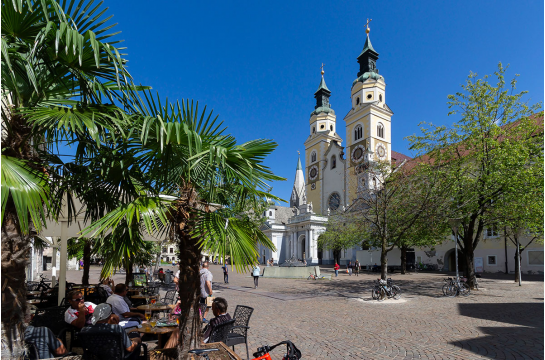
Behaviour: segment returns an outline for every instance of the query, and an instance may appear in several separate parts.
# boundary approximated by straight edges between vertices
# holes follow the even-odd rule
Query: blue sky
[[[209,1],[203,2],[106,0],[117,28],[128,49],[129,69],[136,82],[152,86],[164,98],[175,99],[190,98],[205,104],[223,119],[230,132],[241,142],[257,138],[270,138],[278,142],[278,149],[267,159],[267,163],[277,175],[286,177],[287,181],[272,184],[274,194],[288,200],[293,185],[298,150],[304,152],[303,143],[309,134],[308,120],[315,103],[313,95],[319,84],[321,63],[325,63],[325,80],[332,93],[330,101],[337,115],[338,133],[345,139],[343,118],[350,109],[350,88],[358,70],[356,58],[362,50],[365,39],[364,25],[367,18],[372,18],[370,35],[374,48],[381,54],[376,66],[387,82],[387,102],[394,113],[392,120],[392,150],[411,155],[404,137],[418,132],[418,122],[429,121],[438,124],[452,124],[457,118],[447,116],[447,95],[457,92],[471,70],[481,75],[493,73],[499,62],[510,65],[507,78],[520,73],[518,90],[529,90],[528,100],[532,103],[543,100],[544,82],[544,6],[542,1],[460,1],[454,2],[432,1],[377,1],[247,2]]]

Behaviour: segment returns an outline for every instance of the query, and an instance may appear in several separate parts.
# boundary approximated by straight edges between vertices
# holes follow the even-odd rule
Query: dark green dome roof
[[[329,107],[323,107],[323,106],[315,109],[311,114],[311,116],[321,114],[319,113],[323,113],[330,114],[330,113],[334,115],[335,114],[334,110]]]
[[[353,85],[354,85],[358,82],[364,82],[369,78],[373,79],[374,80],[384,79],[382,76],[374,72],[366,72],[353,81]]]

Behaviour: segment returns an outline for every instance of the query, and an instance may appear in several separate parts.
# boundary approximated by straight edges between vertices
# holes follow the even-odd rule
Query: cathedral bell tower
[[[313,204],[314,212],[321,213],[328,208],[322,204],[323,196],[323,174],[322,172],[327,161],[325,155],[331,142],[336,142],[339,146],[342,140],[336,132],[336,117],[335,112],[331,107],[329,100],[331,92],[327,87],[324,78],[323,64],[322,63],[321,80],[318,88],[314,95],[316,102],[315,109],[311,112],[309,121],[310,129],[310,134],[304,144],[305,145],[306,187],[307,201]]]
[[[369,36],[370,31],[368,19],[366,26],[366,38],[363,49],[357,59],[359,66],[357,77],[353,82],[351,92],[352,108],[344,119],[346,127],[347,141],[347,152],[348,163],[347,170],[349,201],[355,200],[360,192],[373,186],[373,176],[368,173],[370,166],[369,162],[390,162],[391,156],[391,117],[393,113],[386,103],[386,84],[383,76],[379,75],[377,64],[379,53],[374,49]]]

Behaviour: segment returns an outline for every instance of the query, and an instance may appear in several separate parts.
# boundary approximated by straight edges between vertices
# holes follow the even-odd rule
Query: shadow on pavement
[[[498,327],[478,327],[479,331],[487,335],[468,339],[449,342],[451,344],[463,349],[480,355],[487,358],[510,358],[543,359],[543,318],[544,314],[543,303],[501,303],[473,304],[463,303],[458,304],[460,315],[490,321],[512,324],[516,326]]]

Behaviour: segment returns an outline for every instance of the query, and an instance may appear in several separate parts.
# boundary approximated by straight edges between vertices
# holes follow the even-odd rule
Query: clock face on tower
[[[328,208],[333,211],[338,209],[340,205],[341,199],[339,194],[337,193],[333,193],[329,198],[328,204]]]
[[[382,160],[384,160],[386,157],[386,149],[382,144],[378,144],[376,148],[376,150],[378,157]]]
[[[310,180],[315,180],[317,178],[318,172],[318,167],[315,165],[311,167],[309,171],[309,176]]]

